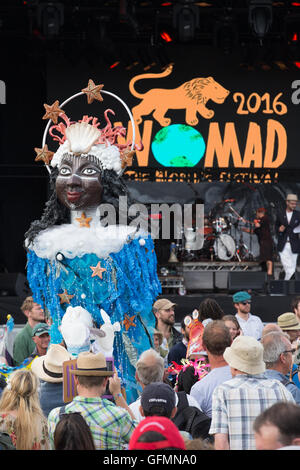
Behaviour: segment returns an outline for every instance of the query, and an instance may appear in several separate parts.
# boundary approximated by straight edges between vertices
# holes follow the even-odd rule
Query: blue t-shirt
[[[212,417],[212,395],[215,388],[226,381],[232,379],[230,368],[227,364],[226,366],[215,368],[213,369],[205,376],[195,384],[191,387],[190,395],[196,399],[201,409],[207,416]]]

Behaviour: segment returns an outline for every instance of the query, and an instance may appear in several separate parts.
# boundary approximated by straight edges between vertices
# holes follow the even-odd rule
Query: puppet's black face
[[[57,196],[61,203],[69,209],[72,210],[84,210],[96,208],[101,202],[103,190],[101,179],[101,170],[95,158],[91,157],[74,156],[67,154],[63,156],[59,169],[59,173],[56,180],[56,188]]]

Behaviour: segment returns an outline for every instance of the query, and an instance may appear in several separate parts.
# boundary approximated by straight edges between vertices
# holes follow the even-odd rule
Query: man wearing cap
[[[148,450],[146,451],[155,450],[170,450],[172,449],[185,450],[186,448],[184,440],[174,423],[169,418],[156,416],[154,417],[149,417],[139,424],[133,433],[129,445],[129,450]]]
[[[176,304],[167,299],[158,299],[153,305],[153,312],[156,318],[156,329],[163,333],[164,339],[161,347],[165,349],[168,352],[174,345],[182,340],[182,334],[174,327],[175,321],[175,316],[174,307]]]
[[[263,359],[263,345],[254,338],[249,336],[238,336],[224,352],[224,358],[231,368],[231,373],[233,378],[216,387],[213,393],[212,402],[212,421],[209,433],[214,436],[214,445],[216,450],[255,450],[255,441],[253,427],[254,420],[265,409],[280,401],[289,401],[294,403],[293,397],[284,385],[277,380],[266,378],[265,373],[265,363]]]
[[[300,212],[296,210],[298,199],[297,195],[293,194],[288,194],[286,200],[286,210],[278,213],[275,225],[278,242],[277,247],[280,258],[285,274],[284,280],[290,280],[293,276],[296,270],[297,258],[300,251],[300,243],[299,239],[300,225]]]
[[[171,386],[162,382],[156,382],[146,386],[143,390],[141,397],[140,408],[140,412],[143,417],[156,416],[163,416],[172,419],[175,415],[177,411],[176,405],[178,400],[175,391],[171,387]]]
[[[262,337],[263,323],[259,317],[251,314],[250,312],[251,306],[251,296],[248,292],[244,291],[240,291],[233,295],[233,302],[236,309],[237,310],[236,317],[242,330],[243,335],[248,336],[252,336],[258,340]]]
[[[77,412],[81,414],[86,421],[90,428],[93,436],[95,446],[97,450],[119,450],[126,449],[133,431],[137,424],[131,416],[130,411],[121,393],[120,381],[115,372],[108,370],[105,356],[101,353],[96,354],[86,351],[80,353],[77,358],[76,368],[70,372],[74,377],[74,383],[76,387],[77,394],[72,402],[68,403],[62,408],[55,408],[49,413],[48,420],[48,425],[51,448],[54,449],[54,431],[62,413],[72,413]],[[105,394],[108,383],[110,391],[114,398],[116,404],[109,400],[100,398]]]
[[[32,338],[36,346],[33,352],[29,357],[44,356],[46,353],[50,342],[49,325],[45,323],[37,323],[39,324],[35,325],[32,331]]]

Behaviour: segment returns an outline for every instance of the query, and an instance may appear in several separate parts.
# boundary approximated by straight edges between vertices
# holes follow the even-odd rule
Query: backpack
[[[191,434],[193,439],[200,438],[204,440],[206,439],[210,439],[209,432],[211,422],[211,418],[209,417],[199,409],[195,407],[188,404],[186,393],[183,391],[177,393],[178,398],[177,411],[176,415],[172,420],[177,427],[180,431],[185,431]]]
[[[0,450],[16,450],[8,433],[4,432],[0,432]]]

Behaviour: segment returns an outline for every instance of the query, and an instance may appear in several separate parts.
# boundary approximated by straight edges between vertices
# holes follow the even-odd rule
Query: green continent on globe
[[[159,144],[163,142],[167,139],[169,131],[168,127],[164,128],[162,128],[156,135],[153,140],[155,143]]]
[[[194,163],[191,161],[185,156],[178,156],[170,160],[170,165],[173,166],[183,166],[190,167],[194,166]]]

